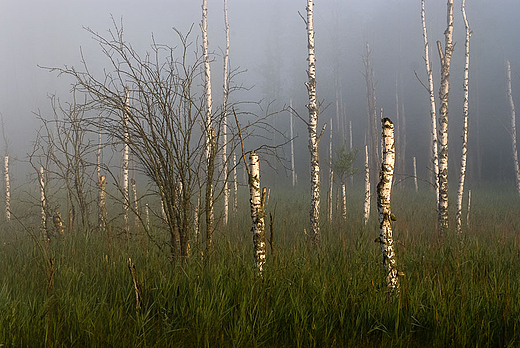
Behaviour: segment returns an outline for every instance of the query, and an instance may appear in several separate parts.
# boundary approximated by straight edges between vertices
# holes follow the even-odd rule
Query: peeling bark
[[[377,196],[380,230],[379,241],[381,248],[383,259],[383,265],[385,270],[387,287],[391,291],[399,292],[399,284],[396,257],[394,247],[391,220],[395,219],[391,212],[390,201],[395,161],[395,149],[394,126],[390,119],[385,118],[382,120],[383,126],[383,160],[380,175],[380,180],[377,186]]]
[[[440,102],[439,117],[439,150],[439,175],[438,179],[439,185],[438,227],[440,236],[444,235],[448,228],[448,112],[449,92],[450,80],[449,82],[451,58],[454,49],[453,40],[453,0],[448,0],[447,5],[447,28],[444,33],[445,35],[445,46],[443,51],[440,41],[437,41],[438,50],[441,63],[441,83],[439,93]]]
[[[264,211],[266,195],[266,188],[260,189],[260,178],[259,159],[257,154],[253,151],[250,156],[250,169],[249,180],[251,200],[250,199],[251,211],[251,216],[253,224],[252,227],[254,251],[255,267],[258,275],[262,275],[266,257],[265,230],[265,211]]]
[[[468,134],[469,101],[469,72],[470,52],[469,41],[472,33],[470,29],[465,10],[465,0],[462,0],[462,11],[466,34],[465,43],[465,64],[464,68],[463,97],[463,132],[462,139],[463,137],[462,147],[461,164],[459,176],[459,182],[457,198],[456,229],[458,233],[462,233],[462,204],[466,171],[467,152]]]
[[[315,55],[315,49],[313,23],[313,0],[308,0],[307,5],[307,29],[308,51],[308,68],[307,72],[308,78],[307,86],[309,102],[307,106],[309,113],[308,132],[309,130],[309,143],[311,175],[311,196],[310,219],[310,232],[315,244],[319,244],[320,236],[319,215],[320,217],[320,178],[319,155],[319,143],[320,137],[317,133],[318,113],[316,91],[316,78]]]

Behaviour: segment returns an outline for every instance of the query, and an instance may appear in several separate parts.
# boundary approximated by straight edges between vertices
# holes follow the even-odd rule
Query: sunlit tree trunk
[[[11,215],[10,200],[10,187],[9,166],[9,156],[7,152],[4,157],[4,169],[5,191],[5,205],[6,221],[9,222],[10,220]]]
[[[438,50],[441,63],[441,82],[439,93],[440,102],[439,117],[439,174],[439,195],[438,218],[438,229],[440,234],[444,235],[448,228],[448,112],[450,67],[452,54],[454,48],[452,39],[453,37],[453,0],[448,0],[447,5],[447,28],[444,33],[445,35],[445,46],[443,51],[441,42],[437,41]]]
[[[252,227],[254,251],[255,267],[257,274],[262,275],[266,257],[265,230],[265,224],[264,220],[265,216],[265,211],[264,211],[266,195],[266,188],[261,189],[260,180],[259,156],[253,151],[250,156],[250,175],[249,180],[251,200],[251,216],[253,224]]]
[[[129,90],[125,86],[125,103],[124,126],[124,138],[123,161],[123,202],[124,224],[124,230],[128,239],[129,235],[129,210],[130,206],[129,193],[129,140],[128,123],[129,101]]]
[[[341,188],[342,186],[342,216],[344,221],[348,220],[347,219],[347,204],[346,191],[346,187],[345,183],[342,183]]]
[[[103,174],[99,176],[98,187],[99,191],[98,208],[98,223],[100,230],[104,231],[106,230],[107,218],[106,195],[106,178]]]
[[[227,225],[229,218],[229,199],[230,195],[229,184],[227,178],[228,169],[227,148],[227,109],[229,90],[228,85],[229,73],[228,75],[229,59],[229,30],[227,6],[227,0],[224,0],[224,17],[226,36],[226,47],[224,57],[223,80],[223,103],[222,110],[223,114],[222,127],[222,137],[223,145],[222,152],[224,180],[224,217],[223,215],[224,225]]]
[[[515,107],[512,94],[511,71],[510,61],[507,61],[507,77],[508,81],[507,88],[507,92],[510,106],[510,110],[511,134],[513,155],[516,177],[516,185],[518,194],[520,195],[520,168],[518,158],[517,146],[516,137],[516,114]]]
[[[370,182],[369,163],[369,159],[368,146],[369,145],[365,144],[365,189],[364,206],[364,210],[363,221],[366,226],[370,215]]]
[[[395,150],[394,125],[390,119],[384,117],[383,121],[383,161],[380,174],[380,180],[377,189],[377,197],[379,217],[380,231],[379,241],[381,245],[381,249],[383,258],[383,265],[385,270],[387,287],[391,291],[399,291],[399,284],[396,257],[394,248],[392,228],[391,222],[393,218],[393,214],[391,213],[390,200],[394,170],[395,158]]]
[[[313,0],[308,0],[307,5],[307,28],[308,50],[308,81],[306,84],[308,92],[309,102],[307,106],[309,113],[308,129],[309,133],[309,142],[311,177],[311,197],[310,220],[310,232],[315,244],[319,244],[320,236],[320,228],[319,224],[320,210],[320,179],[319,156],[319,143],[322,133],[318,136],[317,132],[318,118],[318,113],[316,93],[316,78],[315,55],[315,49],[313,23]]]
[[[439,170],[438,147],[437,127],[436,104],[434,92],[433,78],[433,74],[430,63],[429,56],[429,46],[425,18],[425,11],[424,6],[425,0],[422,0],[421,14],[423,30],[423,35],[425,50],[425,57],[426,70],[428,78],[428,91],[430,99],[431,131],[431,140],[432,162],[434,177],[434,184],[436,195],[437,209],[439,206],[439,186],[438,182]]]
[[[207,172],[205,206],[206,204],[206,249],[211,248],[214,223],[213,187],[214,161],[214,149],[215,144],[214,137],[214,132],[212,129],[212,104],[211,81],[210,63],[208,49],[207,22],[207,0],[203,0],[202,11],[202,26],[201,24],[203,47],[204,71],[204,80],[206,103],[206,107],[205,111],[206,115],[205,123],[206,143]]]
[[[456,227],[458,233],[462,233],[462,204],[464,188],[464,185],[466,170],[467,144],[468,140],[468,127],[469,105],[469,64],[470,54],[469,41],[472,33],[469,26],[469,23],[466,16],[465,5],[465,0],[462,0],[462,13],[466,31],[465,46],[465,63],[464,70],[463,93],[463,136],[461,162],[457,200]]]

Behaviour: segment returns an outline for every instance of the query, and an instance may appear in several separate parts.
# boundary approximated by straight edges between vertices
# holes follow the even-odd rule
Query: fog
[[[143,53],[150,49],[152,33],[156,42],[174,46],[178,42],[173,26],[185,34],[192,26],[194,47],[200,44],[201,1],[185,0],[118,1],[114,0],[67,1],[63,0],[27,1],[3,0],[0,4],[0,40],[2,51],[0,58],[0,107],[12,156],[22,161],[31,147],[38,124],[34,113],[51,116],[48,95],[56,95],[63,101],[70,100],[71,80],[40,67],[80,66],[82,54],[93,72],[100,72],[110,64],[85,26],[104,36],[113,26],[112,19],[124,25],[125,39],[137,50]],[[324,105],[332,104],[320,113],[320,126],[334,116],[336,76],[340,85],[344,111],[343,120],[352,122],[354,147],[361,149],[367,125],[366,94],[362,56],[367,42],[372,47],[378,107],[392,120],[395,115],[395,83],[399,75],[400,100],[404,103],[407,129],[406,172],[411,173],[412,157],[417,156],[419,177],[428,179],[430,126],[428,95],[413,71],[426,83],[420,8],[420,1],[404,0],[315,0],[317,95]],[[509,128],[509,107],[506,97],[505,61],[510,59],[513,71],[513,92],[516,104],[520,105],[519,6],[515,0],[469,0],[465,6],[473,33],[471,40],[468,178],[470,185],[483,181],[514,181]],[[233,82],[253,88],[238,95],[245,100],[273,102],[273,108],[281,108],[292,99],[296,110],[305,116],[307,48],[305,25],[298,12],[305,13],[306,0],[228,0],[231,35],[230,62],[232,67],[246,70]],[[462,92],[464,31],[459,1],[455,1],[454,13],[455,20],[454,39],[456,46],[452,61],[450,103],[450,182],[454,185],[455,171],[459,167],[462,125]],[[208,6],[208,32],[210,49],[213,53],[212,74],[213,93],[217,104],[222,94],[222,50],[226,44],[223,20],[223,2],[210,0]],[[434,48],[436,39],[443,42],[446,19],[446,2],[427,0],[426,16],[430,46]],[[307,133],[304,123],[296,120],[297,171],[301,179],[308,175]],[[270,121],[282,132],[288,132],[288,112],[276,116]],[[430,56],[433,64],[436,97],[439,89],[439,57],[434,49]],[[334,133],[335,147],[347,140],[338,128]],[[321,143],[322,159],[327,157],[328,139]],[[288,172],[280,169],[279,174],[290,178]],[[481,160],[480,172],[477,159],[480,154]]]

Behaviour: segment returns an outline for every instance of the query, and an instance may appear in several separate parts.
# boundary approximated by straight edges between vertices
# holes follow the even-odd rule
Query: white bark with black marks
[[[390,291],[399,291],[399,283],[397,265],[394,246],[392,227],[391,221],[395,219],[391,211],[390,201],[395,161],[395,149],[394,126],[390,119],[386,118],[382,119],[383,129],[382,137],[383,141],[383,159],[380,174],[380,180],[377,186],[377,201],[379,217],[380,231],[379,241],[382,253],[387,286]]]
[[[470,52],[469,42],[472,32],[469,26],[469,23],[466,16],[465,5],[465,0],[462,0],[462,13],[465,26],[466,35],[465,42],[465,64],[464,69],[463,92],[463,126],[461,163],[459,177],[459,181],[457,197],[456,229],[458,233],[462,233],[462,204],[466,171],[467,155],[468,131],[469,103],[469,74]]]
[[[254,150],[250,155],[250,171],[249,175],[250,195],[251,216],[253,224],[252,227],[255,267],[257,274],[261,276],[263,271],[263,267],[265,263],[266,257],[265,230],[265,211],[264,211],[266,195],[266,187],[261,190],[260,181],[260,173],[259,158]]]

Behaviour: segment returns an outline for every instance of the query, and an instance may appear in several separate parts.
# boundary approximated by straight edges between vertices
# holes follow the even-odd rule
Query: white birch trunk
[[[391,211],[390,201],[392,184],[394,171],[395,157],[395,149],[394,126],[390,119],[384,117],[383,121],[383,159],[379,183],[377,187],[377,196],[380,230],[379,243],[380,241],[383,260],[383,265],[385,270],[387,287],[391,291],[399,291],[399,284],[396,257],[394,248],[392,228],[391,222],[393,218]]]
[[[466,223],[468,230],[470,226],[470,217],[471,199],[471,190],[472,189],[468,190],[468,199],[467,210]]]
[[[98,183],[99,189],[98,212],[98,225],[100,229],[100,230],[104,231],[106,230],[107,218],[106,195],[106,178],[103,174],[99,178]]]
[[[364,211],[363,220],[365,225],[367,225],[369,219],[370,213],[370,183],[369,162],[368,146],[369,145],[365,144],[365,190],[364,207]]]
[[[150,220],[149,209],[149,205],[147,202],[145,205],[145,212],[146,224],[146,228],[148,232],[150,229]]]
[[[201,25],[203,44],[204,74],[204,80],[206,103],[206,118],[205,122],[206,144],[207,170],[208,176],[206,182],[206,248],[209,249],[212,243],[213,226],[214,218],[213,191],[213,167],[214,163],[213,156],[213,148],[215,145],[214,136],[214,132],[212,132],[212,101],[211,78],[210,63],[208,50],[207,21],[207,0],[203,0],[202,11],[202,25]]]
[[[40,197],[41,209],[42,231],[42,235],[45,241],[47,242],[50,240],[47,229],[46,203],[45,184],[46,184],[44,176],[44,169],[41,165],[39,173],[40,193],[41,193]]]
[[[97,173],[98,177],[98,227],[100,230],[104,230],[103,210],[101,202],[102,202],[102,189],[101,162],[102,140],[101,130],[102,120],[101,114],[99,118],[98,137],[98,145],[96,157],[97,157],[96,168]]]
[[[10,187],[9,166],[9,155],[6,153],[4,157],[4,169],[5,191],[5,205],[6,221],[9,222],[11,217],[10,200]]]
[[[456,227],[457,233],[462,233],[462,203],[463,197],[466,168],[467,153],[468,131],[469,101],[469,72],[470,52],[469,41],[472,33],[469,26],[469,23],[466,16],[465,5],[465,0],[462,0],[462,13],[465,26],[466,35],[465,42],[465,63],[464,70],[463,93],[463,136],[461,162],[457,199]]]
[[[418,190],[418,186],[417,171],[416,158],[414,155],[413,160],[413,173],[414,179],[415,191],[417,194]]]
[[[332,203],[333,197],[333,171],[332,167],[333,149],[333,120],[331,117],[330,121],[330,125],[329,146],[329,169],[330,167],[329,174],[329,203],[328,220],[332,222],[333,214],[333,201]]]
[[[353,149],[353,145],[352,128],[352,123],[350,119],[349,122],[349,149],[351,153]],[[354,178],[355,177],[351,176],[350,177],[351,186],[353,186],[353,182]]]
[[[129,96],[129,90],[125,86],[125,101],[124,124],[124,138],[123,161],[123,202],[124,224],[124,230],[127,236],[129,236],[129,210],[130,206],[129,193],[129,135],[128,128]]]
[[[230,196],[229,183],[227,179],[228,168],[227,149],[227,109],[229,90],[228,86],[229,48],[229,30],[227,6],[227,0],[224,0],[224,17],[226,36],[226,47],[224,57],[223,80],[223,105],[222,136],[223,146],[222,150],[224,181],[224,214],[223,219],[224,225],[228,225],[229,215],[229,198]]]
[[[236,216],[238,208],[238,189],[237,174],[237,170],[236,155],[237,154],[233,153],[233,173],[234,191],[234,195],[233,212],[235,216]]]
[[[511,125],[511,135],[513,155],[516,177],[516,185],[518,194],[520,195],[520,169],[518,157],[516,135],[516,114],[515,107],[512,94],[511,71],[510,61],[507,61],[507,80],[508,78],[507,90],[510,107],[510,111],[511,113],[510,117]]]
[[[348,220],[347,219],[347,206],[346,191],[346,187],[345,183],[342,183],[342,216],[344,221]]]
[[[317,133],[318,115],[316,92],[316,78],[315,55],[315,49],[313,23],[313,0],[307,0],[307,20],[308,60],[308,81],[306,85],[308,91],[309,103],[307,106],[309,113],[309,120],[308,124],[309,138],[310,163],[311,171],[311,196],[310,219],[310,232],[315,244],[319,244],[320,234],[319,218],[320,214],[320,179],[319,156],[319,143],[320,137]]]
[[[257,274],[261,276],[266,257],[265,232],[265,224],[264,220],[265,214],[264,210],[266,194],[266,189],[260,190],[260,179],[259,158],[257,154],[253,151],[250,156],[250,171],[251,171],[249,180],[251,200],[251,216],[253,224],[252,227],[254,251],[255,267]]]
[[[290,140],[291,156],[291,160],[292,180],[292,186],[294,187],[296,184],[295,161],[294,163],[294,143],[293,122],[293,115],[292,98],[290,101]]]
[[[438,228],[440,235],[444,235],[448,228],[448,113],[449,91],[449,83],[451,59],[454,47],[452,39],[453,37],[453,0],[448,0],[447,5],[447,28],[444,33],[445,35],[445,47],[443,52],[441,42],[437,41],[438,50],[441,63],[441,84],[439,92],[440,103],[439,116],[439,164],[439,195],[438,218]]]
[[[428,91],[430,98],[430,104],[431,126],[432,124],[431,133],[432,164],[433,166],[434,180],[434,184],[436,195],[437,209],[439,206],[439,185],[438,183],[439,169],[437,127],[436,104],[434,92],[433,78],[433,74],[430,63],[429,56],[429,46],[425,18],[424,0],[422,0],[421,14],[423,30],[423,35],[425,50],[425,57],[426,70],[428,78]]]

